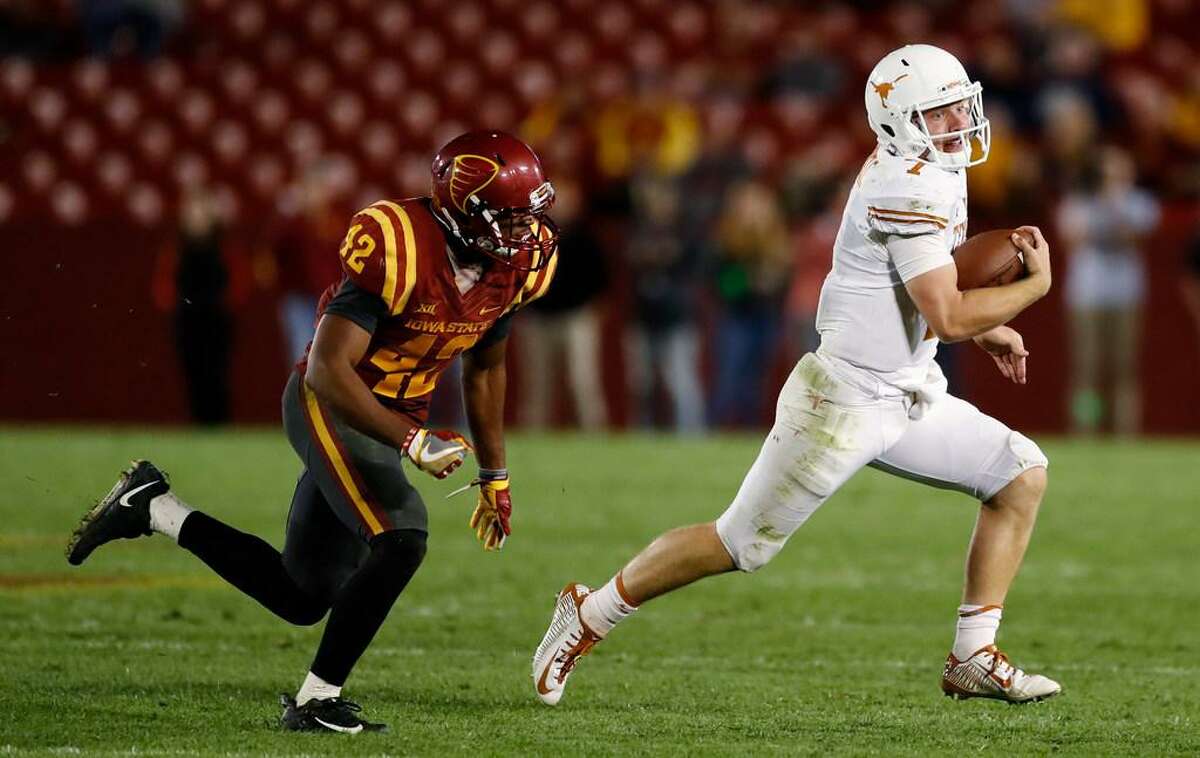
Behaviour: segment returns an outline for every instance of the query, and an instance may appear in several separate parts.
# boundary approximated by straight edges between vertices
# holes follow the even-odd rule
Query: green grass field
[[[656,534],[672,526],[713,518],[724,508],[758,449],[755,436],[691,440],[645,437],[511,436],[517,530],[502,554],[483,554],[466,525],[472,497],[442,498],[468,478],[463,472],[446,482],[420,479],[432,517],[430,554],[349,683],[346,694],[393,728],[387,735],[293,735],[276,729],[278,692],[295,691],[310,661],[320,628],[291,628],[218,580],[196,559],[161,536],[106,546],[79,570],[66,565],[61,548],[81,512],[108,487],[131,456],[147,456],[170,472],[179,495],[214,515],[278,544],[298,464],[279,431],[207,432],[3,429],[0,437],[0,754],[395,754],[399,755],[944,754],[1194,755],[1200,752],[1200,528],[1200,443],[1044,444],[1052,462],[1050,492],[1021,576],[1009,597],[1000,641],[1019,664],[1062,680],[1063,697],[1025,707],[942,698],[936,682],[953,633],[963,553],[977,506],[965,497],[864,471],[816,515],[777,560],[757,574],[715,578],[648,605],[583,662],[556,710],[539,704],[530,686],[529,658],[544,629],[555,593],[569,579],[600,583]]]

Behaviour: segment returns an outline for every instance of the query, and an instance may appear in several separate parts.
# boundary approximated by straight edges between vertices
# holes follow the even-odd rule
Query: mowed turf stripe
[[[111,589],[208,588],[224,586],[224,582],[216,577],[171,575],[106,575],[55,573],[0,573],[0,591],[29,591],[36,592],[50,590],[84,591],[100,589]]]

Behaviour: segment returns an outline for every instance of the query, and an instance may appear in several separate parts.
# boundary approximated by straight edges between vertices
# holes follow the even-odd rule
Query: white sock
[[[310,671],[307,675],[295,698],[297,706],[302,706],[309,701],[315,699],[326,699],[339,697],[343,687],[333,685],[328,683]]]
[[[172,492],[168,491],[162,495],[152,498],[149,505],[150,515],[150,526],[153,531],[166,535],[178,542],[180,530],[184,521],[193,510],[185,503],[177,498]]]
[[[637,610],[637,605],[628,597],[620,572],[601,588],[590,593],[581,604],[581,617],[584,624],[601,638],[605,637],[617,623]]]
[[[981,606],[964,604],[959,606],[956,636],[952,651],[955,658],[961,661],[966,659],[983,647],[994,644],[1002,615],[1002,606],[994,605]]]

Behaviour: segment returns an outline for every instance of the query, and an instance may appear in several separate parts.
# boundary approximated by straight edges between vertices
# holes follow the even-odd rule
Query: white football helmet
[[[977,165],[986,161],[990,148],[990,124],[983,114],[980,82],[971,81],[962,65],[955,56],[935,46],[919,44],[901,47],[882,58],[869,75],[865,91],[865,102],[870,125],[882,146],[902,157],[953,169]],[[951,153],[938,149],[929,132],[922,112],[962,100],[970,100],[971,125],[966,129],[937,136],[939,142],[958,137],[964,147]]]

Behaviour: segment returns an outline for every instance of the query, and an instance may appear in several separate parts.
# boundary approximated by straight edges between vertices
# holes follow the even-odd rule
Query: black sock
[[[343,685],[355,664],[371,642],[396,600],[418,568],[426,552],[426,535],[424,531],[405,529],[384,532],[371,540],[371,552],[358,570],[343,586],[335,600],[311,669],[312,673],[329,683],[338,686]]]
[[[284,568],[280,552],[258,537],[237,530],[199,511],[188,514],[179,533],[178,544],[192,552],[224,579],[280,617],[293,624],[310,625],[317,623],[326,613],[328,605],[310,595],[298,586]]]

